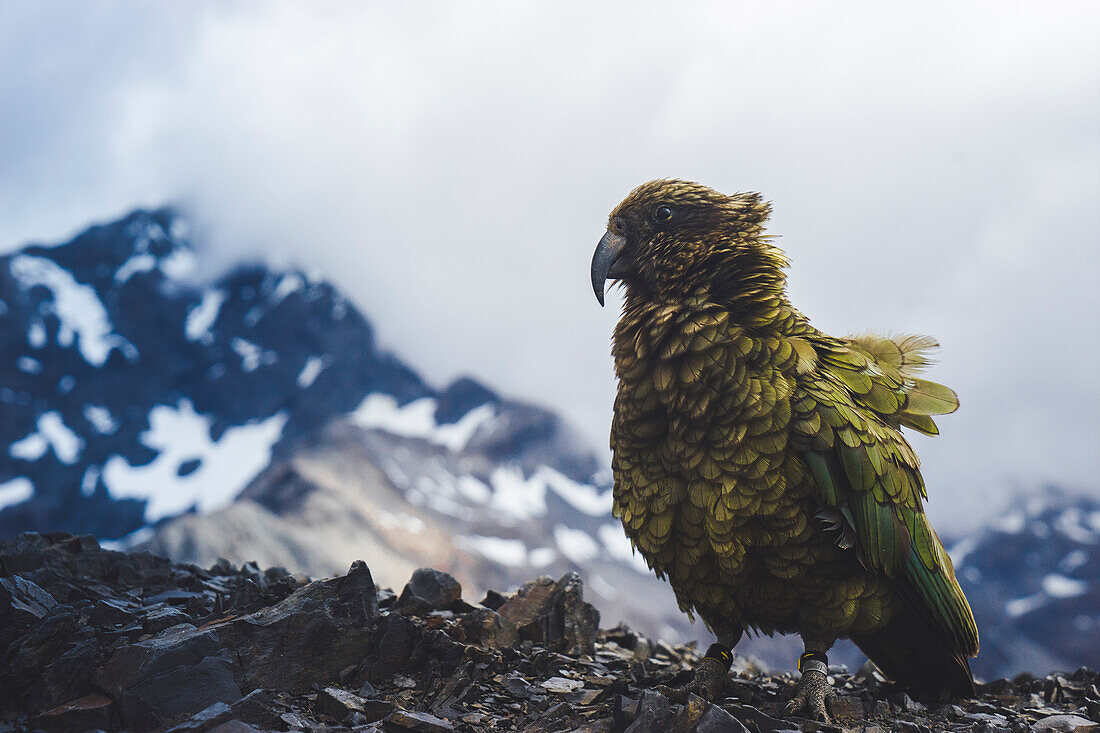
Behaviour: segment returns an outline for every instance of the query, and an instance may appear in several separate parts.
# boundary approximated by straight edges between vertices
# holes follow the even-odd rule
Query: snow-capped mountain
[[[664,619],[685,625],[666,587],[647,572],[611,516],[608,481],[598,479],[596,454],[558,416],[548,410],[506,398],[468,377],[437,391],[397,358],[378,349],[369,322],[329,284],[303,272],[260,264],[241,265],[211,284],[189,278],[197,256],[184,217],[169,209],[134,212],[117,222],[91,228],[60,247],[31,246],[0,260],[0,452],[0,536],[27,530],[89,532],[122,546],[142,545],[180,559],[209,562],[222,555],[238,562],[253,559],[319,575],[345,571],[352,559],[368,557],[381,582],[399,586],[419,564],[453,570],[470,589],[503,588],[542,572],[557,573],[577,567],[588,571],[590,590],[610,610],[642,594],[663,599],[644,615],[658,631]]]
[[[320,427],[333,415],[353,410],[371,391],[382,391],[401,402],[434,394],[413,371],[376,347],[370,325],[332,286],[302,272],[245,264],[210,284],[196,285],[187,279],[196,257],[184,219],[170,209],[134,212],[119,221],[91,228],[59,247],[29,246],[0,260],[0,490],[0,535],[31,529],[63,529],[112,539],[193,507],[205,511],[227,504],[282,449]]]
[[[981,652],[973,666],[975,672],[988,678],[1025,670],[1072,669],[1085,664],[1094,668],[1100,661],[1100,501],[1048,489],[1033,496],[1019,498],[1019,506],[979,532],[954,544],[950,550],[960,582],[972,604],[981,634]]]
[[[367,319],[320,276],[261,263],[243,264],[211,282],[200,282],[189,274],[202,254],[191,242],[185,219],[172,209],[134,212],[119,221],[89,229],[60,247],[30,246],[0,259],[0,538],[28,530],[68,530],[206,565],[222,557],[321,575],[345,572],[353,559],[366,559],[380,584],[400,587],[416,567],[431,566],[454,573],[471,594],[489,588],[504,590],[541,573],[583,572],[587,595],[612,623],[622,617],[645,634],[674,641],[708,636],[677,609],[670,588],[647,570],[610,514],[609,482],[590,447],[552,411],[501,396],[475,379],[463,378],[439,390],[426,382],[409,365],[378,347]],[[982,653],[973,668],[986,679],[1030,669],[1071,668],[1100,659],[1100,504],[1045,493],[987,529],[954,544],[952,554],[982,630]],[[798,639],[747,639],[737,648],[786,669],[801,650]],[[836,647],[835,661],[859,662],[854,646]]]

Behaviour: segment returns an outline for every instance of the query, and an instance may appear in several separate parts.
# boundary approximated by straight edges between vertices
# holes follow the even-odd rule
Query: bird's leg
[[[828,662],[826,653],[833,643],[816,640],[804,639],[805,651],[799,658],[798,666],[801,676],[796,694],[788,704],[787,711],[791,714],[802,714],[811,719],[828,722],[827,702],[836,694],[827,680]]]
[[[694,677],[692,681],[678,688],[670,688],[663,685],[657,689],[674,702],[685,702],[689,694],[695,694],[710,702],[722,699],[727,675],[732,663],[732,650],[744,632],[740,629],[718,633],[718,641],[709,647],[704,657],[694,668]]]

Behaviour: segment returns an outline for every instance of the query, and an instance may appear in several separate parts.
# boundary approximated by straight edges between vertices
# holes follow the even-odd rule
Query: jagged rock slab
[[[688,681],[699,658],[695,648],[652,641],[622,625],[601,632],[596,610],[584,600],[581,577],[537,578],[512,595],[489,593],[484,604],[468,605],[452,577],[425,568],[417,572],[401,595],[376,587],[368,565],[357,561],[344,576],[310,581],[280,571],[219,563],[206,570],[145,556],[104,551],[91,538],[29,534],[0,543],[0,610],[10,622],[0,660],[0,730],[172,731],[176,733],[242,733],[265,730],[448,731],[610,731],[693,733],[760,731],[1096,730],[1100,709],[1097,673],[1086,668],[1039,678],[1027,675],[983,685],[978,699],[947,704],[916,700],[882,683],[869,668],[854,675],[836,667],[832,676],[838,694],[830,725],[785,716],[784,710],[797,682],[792,675],[762,676],[739,657],[719,701],[669,699],[658,690]]]

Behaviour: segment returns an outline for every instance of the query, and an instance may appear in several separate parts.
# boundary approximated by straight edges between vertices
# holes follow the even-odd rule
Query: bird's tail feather
[[[873,661],[888,678],[911,690],[939,699],[969,697],[975,694],[974,682],[967,656],[954,649],[930,623],[907,603],[902,602],[889,622],[882,629],[869,634],[851,637],[857,646]]]

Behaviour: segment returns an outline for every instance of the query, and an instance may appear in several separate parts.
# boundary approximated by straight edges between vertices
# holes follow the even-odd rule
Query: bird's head
[[[785,258],[762,232],[771,207],[756,192],[726,195],[697,183],[665,179],[652,181],[635,188],[611,213],[607,230],[594,252],[591,269],[592,283],[597,299],[603,305],[605,281],[611,279],[622,282],[630,295],[667,300],[678,300],[701,296],[711,299],[734,300],[746,295],[754,296],[783,291]]]

